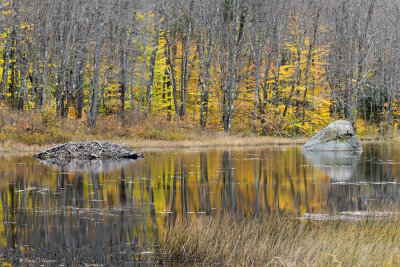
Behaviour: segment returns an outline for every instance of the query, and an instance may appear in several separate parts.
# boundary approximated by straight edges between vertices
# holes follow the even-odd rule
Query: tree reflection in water
[[[386,145],[371,145],[364,146],[364,153],[353,161],[339,157],[326,161],[324,156],[312,157],[304,157],[298,148],[246,148],[230,150],[176,151],[149,152],[145,158],[135,162],[114,163],[108,162],[74,163],[59,167],[43,164],[30,157],[1,156],[0,161],[0,181],[1,215],[0,241],[2,254],[16,265],[21,257],[28,259],[44,258],[57,261],[57,264],[72,265],[95,264],[118,265],[124,263],[153,260],[156,238],[165,232],[167,224],[174,221],[178,214],[185,217],[200,216],[217,216],[223,213],[239,216],[265,217],[290,211],[296,214],[379,209],[396,206],[400,196],[399,185],[399,154],[396,148]]]
[[[0,187],[3,221],[1,246],[2,254],[12,261],[13,266],[21,264],[20,259],[28,263],[44,263],[48,261],[54,264],[74,265],[95,264],[111,264],[116,265],[129,262],[134,263],[144,259],[140,252],[152,250],[154,239],[157,233],[153,195],[150,178],[144,186],[141,179],[141,188],[145,191],[142,195],[142,199],[133,199],[134,181],[133,176],[127,181],[125,175],[126,167],[120,167],[120,176],[115,173],[88,171],[90,172],[74,171],[63,166],[57,172],[49,166],[39,165],[34,167],[42,168],[41,174],[45,177],[32,177],[29,166],[23,165],[14,169],[16,173],[10,173],[8,182]],[[153,227],[147,225],[147,215],[154,221]],[[134,203],[140,201],[144,205],[139,210]],[[19,173],[21,167],[25,175],[14,176]]]

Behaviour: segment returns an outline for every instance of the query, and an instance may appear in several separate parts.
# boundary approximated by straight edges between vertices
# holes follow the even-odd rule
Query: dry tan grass
[[[398,132],[396,132],[393,136],[391,140],[391,141],[396,142],[400,142],[400,133]]]
[[[198,137],[194,137],[190,140],[171,141],[163,140],[118,140],[117,142],[126,144],[128,146],[135,148],[143,149],[168,148],[218,148],[231,147],[252,146],[275,145],[300,145],[306,143],[306,138],[299,138],[295,139],[276,137],[250,137],[221,135],[217,135],[204,137],[205,136]]]
[[[221,135],[215,135],[217,136],[201,137],[192,137],[192,140],[171,141],[165,140],[159,140],[123,139],[111,140],[117,143],[122,144],[135,149],[142,150],[168,149],[171,148],[220,148],[231,147],[252,146],[275,145],[302,145],[307,140],[304,138],[292,139],[288,138],[272,137],[249,137]],[[7,152],[37,152],[54,146],[56,144],[40,145],[29,145],[12,141],[8,141],[0,145],[0,151]],[[87,138],[87,140],[92,140],[93,138]]]
[[[318,223],[302,222],[291,216],[277,217],[262,220],[250,219],[239,220],[225,216],[221,218],[209,217],[199,217],[188,220],[178,218],[173,225],[160,238],[159,254],[161,262],[187,264],[191,263],[208,264],[241,265],[268,265],[301,266],[308,265],[321,266],[325,265],[348,266],[365,266],[400,265],[400,218],[388,218],[377,220],[366,219],[356,222],[335,221]]]
[[[47,149],[48,148],[52,146],[53,145],[29,145],[21,143],[11,141],[7,141],[1,144],[0,145],[0,152],[6,152],[10,153],[19,152],[38,152],[41,150]]]

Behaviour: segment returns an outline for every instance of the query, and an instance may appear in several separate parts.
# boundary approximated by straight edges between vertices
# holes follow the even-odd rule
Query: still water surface
[[[59,264],[70,265],[100,264],[111,265],[129,265],[154,259],[156,237],[165,231],[167,221],[176,216],[218,216],[224,213],[240,216],[255,216],[267,219],[268,215],[290,211],[299,215],[356,211],[380,210],[397,207],[400,199],[400,146],[391,144],[366,144],[362,154],[352,153],[310,153],[303,155],[298,147],[246,147],[239,149],[215,150],[173,150],[148,152],[143,160],[122,162],[109,162],[71,163],[61,167],[42,163],[30,155],[22,156],[4,154],[0,156],[0,245],[3,261],[19,264],[54,266]]]

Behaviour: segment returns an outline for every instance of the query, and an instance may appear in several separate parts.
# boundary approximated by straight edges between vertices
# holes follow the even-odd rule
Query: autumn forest
[[[0,101],[3,108],[25,114],[38,114],[50,110],[61,120],[83,120],[89,129],[97,127],[99,117],[116,116],[123,122],[141,122],[155,116],[162,120],[230,133],[244,132],[260,135],[298,136],[310,134],[336,119],[344,118],[352,122],[360,134],[367,134],[373,130],[385,134],[397,128],[400,112],[399,97],[400,71],[400,2],[396,0],[222,0],[160,0],[156,1],[134,0],[2,0],[0,27]]]

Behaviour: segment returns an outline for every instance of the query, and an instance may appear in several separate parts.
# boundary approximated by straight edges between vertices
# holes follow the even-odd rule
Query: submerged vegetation
[[[369,266],[396,265],[400,264],[400,218],[395,216],[368,219],[368,217],[358,221],[330,221],[316,222],[299,220],[296,216],[286,214],[280,217],[275,216],[265,219],[238,218],[227,215],[220,217],[198,217],[187,219],[179,217],[171,225],[160,238],[159,256],[162,263],[190,263],[209,264],[248,265],[313,266],[329,265],[348,266]]]

